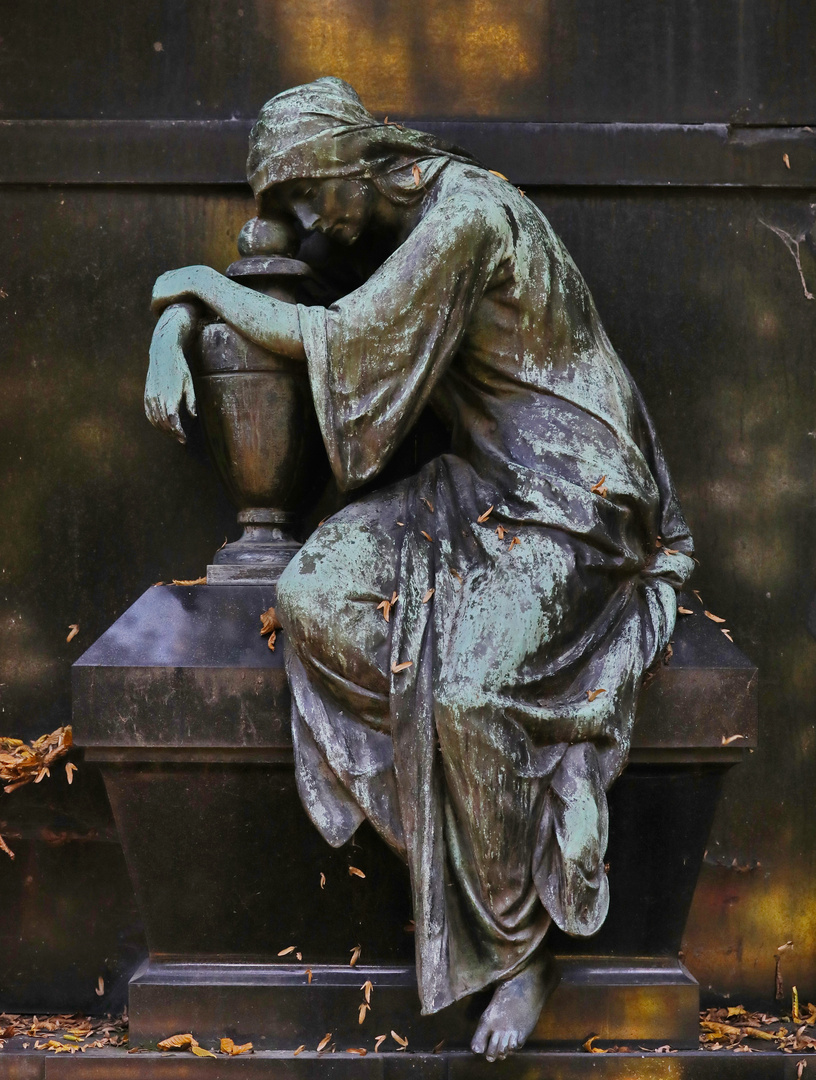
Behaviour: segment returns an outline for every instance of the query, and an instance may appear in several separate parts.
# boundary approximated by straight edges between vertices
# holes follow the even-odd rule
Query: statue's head
[[[280,93],[265,104],[251,133],[246,175],[255,194],[260,217],[271,210],[283,210],[299,219],[304,228],[321,230],[342,243],[352,244],[366,228],[378,194],[393,203],[410,205],[420,200],[451,159],[475,163],[469,155],[426,134],[373,119],[350,84],[331,76]]]

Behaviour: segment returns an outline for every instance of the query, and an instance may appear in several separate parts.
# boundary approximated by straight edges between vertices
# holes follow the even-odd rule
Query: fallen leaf
[[[364,872],[358,868],[354,866],[349,866],[348,871],[350,876],[355,876],[364,879],[366,876]]]
[[[305,1044],[301,1044],[293,1053],[293,1056],[297,1056],[301,1053],[306,1049]]]
[[[326,878],[325,873],[321,872],[320,875],[320,889],[324,889],[326,885]]]
[[[183,1049],[189,1046],[196,1044],[191,1033],[178,1034],[161,1041],[157,1045],[157,1049],[164,1051],[168,1050]]]
[[[427,507],[430,512],[434,514],[434,507],[432,502],[426,497],[422,497],[421,500]]]
[[[704,613],[706,617],[718,624],[724,623],[726,620],[713,614],[707,610],[705,610]]]
[[[513,547],[521,543],[520,539],[515,535],[511,540],[508,547],[508,551],[512,550]]]
[[[491,174],[501,179],[509,182],[506,176],[500,172],[490,169],[492,170],[488,170]]]
[[[268,647],[270,651],[275,651],[276,635],[277,631],[272,631],[268,638]]]
[[[233,1040],[228,1037],[222,1037],[220,1040],[220,1049],[222,1053],[230,1055],[235,1044]]]
[[[171,584],[178,586],[186,586],[205,585],[207,582],[206,575],[195,579],[173,579]]]
[[[69,632],[66,639],[66,642],[70,642],[78,634],[79,630],[79,624],[69,624]]]
[[[306,972],[308,985],[312,983],[313,974],[311,969],[307,967]]]
[[[366,1002],[370,1004],[371,994],[373,989],[373,985],[370,980],[366,980],[360,988],[364,993]]]
[[[105,991],[105,985],[103,977],[99,975],[97,985],[95,989],[95,994],[98,996],[103,996]]]
[[[721,631],[722,634],[727,637],[727,639],[733,643],[733,638],[730,631],[726,628],[722,628]]]
[[[496,532],[500,541],[505,539],[505,535],[507,530],[503,526],[499,525],[496,529]]]
[[[478,516],[477,521],[479,523],[484,523],[490,516],[494,509],[494,505],[491,505],[488,509]]]
[[[693,593],[702,604],[702,599],[701,594],[698,589],[693,589],[692,591]]]
[[[357,944],[351,951],[350,966],[355,966],[361,954],[361,946]]]
[[[8,856],[13,860],[15,859],[14,852],[10,849],[5,841],[0,834],[0,851],[4,852]]]
[[[370,1011],[370,1005],[366,1002],[362,1002],[359,1007],[358,1014],[358,1024],[361,1025],[363,1024],[365,1017],[367,1011]]]
[[[65,770],[67,778],[68,784],[71,785],[73,781],[73,777],[74,773],[78,771],[77,767],[74,763],[70,762],[66,762],[65,766]]]
[[[299,951],[295,954],[297,961],[301,961],[303,960],[303,956],[301,952]]]
[[[237,1056],[253,1051],[253,1042],[249,1042],[244,1044],[233,1046],[231,1052],[231,1056]]]
[[[590,491],[596,494],[601,494],[604,488],[604,484],[606,480],[606,474],[604,474],[596,483],[591,486]]]
[[[44,766],[39,771],[33,783],[38,784],[46,777],[50,777],[50,770]]]
[[[321,1052],[327,1047],[330,1042],[333,1034],[329,1032],[321,1039],[317,1046],[317,1052]]]
[[[597,1048],[592,1044],[600,1037],[596,1035],[592,1035],[583,1043],[583,1049],[591,1053],[599,1054],[603,1054],[607,1052],[605,1049]]]
[[[449,568],[451,575],[455,577],[460,583],[463,583],[463,579],[460,573],[454,569]]]
[[[671,555],[679,555],[680,553],[678,550],[669,548],[664,546],[663,553]]]
[[[271,606],[260,615],[261,626],[260,633],[261,636],[274,632],[283,628],[277,616],[275,607]]]
[[[378,1035],[375,1040],[375,1047],[374,1045],[375,1052],[377,1052],[382,1043],[387,1039],[387,1035]]]
[[[694,614],[693,610],[680,606],[678,606],[677,610],[678,614],[687,615],[692,615]]]
[[[432,1052],[436,1054],[442,1050],[445,1045],[446,1040],[443,1039],[435,1045]]]
[[[391,609],[395,605],[399,598],[397,593],[393,592],[392,597],[383,599],[377,606],[377,610],[382,610],[385,621],[389,623]]]
[[[408,1046],[408,1040],[404,1038],[398,1034],[392,1029],[390,1033],[392,1038],[404,1049]]]
[[[414,182],[416,187],[420,187],[422,182],[422,174],[420,168],[415,162],[412,168],[412,174]]]
[[[195,1056],[202,1057],[216,1058],[216,1054],[195,1044],[193,1044],[190,1048],[192,1052]]]
[[[788,170],[791,168],[789,155],[785,152],[782,156],[783,161],[785,165]]]
[[[416,928],[414,919],[412,919],[403,927],[404,931],[410,933],[415,933]]]
[[[589,702],[593,702],[598,696],[607,692],[605,688],[600,688],[590,691],[586,691],[587,697]]]
[[[391,671],[396,674],[414,665],[412,661],[405,661],[397,664],[392,664]]]
[[[747,737],[740,734],[736,734],[729,737],[722,736],[721,745],[726,746],[739,739],[744,739]]]
[[[421,534],[424,538],[430,542],[434,542],[430,534],[424,530],[421,530]]]
[[[349,1048],[345,1051],[348,1053],[357,1055],[362,1056],[366,1056],[368,1051],[364,1048]]]
[[[276,954],[280,957],[286,956],[296,951],[297,947],[294,945],[289,947],[283,949]]]
[[[423,605],[427,603],[434,594],[435,592],[435,588],[429,588],[423,597],[422,602]]]

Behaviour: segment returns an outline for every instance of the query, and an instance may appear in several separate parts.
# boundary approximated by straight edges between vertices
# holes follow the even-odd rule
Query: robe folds
[[[328,455],[340,486],[349,490],[374,478],[429,402],[451,430],[451,449],[409,479],[353,502],[318,528],[283,574],[277,594],[292,696],[296,776],[303,805],[329,844],[345,843],[365,817],[408,863],[413,897],[419,994],[426,1014],[523,969],[553,923],[569,934],[587,936],[599,930],[610,902],[604,860],[608,828],[606,791],[625,766],[642,674],[664,648],[675,623],[677,591],[693,569],[692,544],[644,403],[602,328],[586,284],[542,213],[506,180],[453,160],[435,181],[412,233],[363,285],[328,308],[300,307],[299,315],[314,400]],[[379,604],[399,594],[387,621]]]

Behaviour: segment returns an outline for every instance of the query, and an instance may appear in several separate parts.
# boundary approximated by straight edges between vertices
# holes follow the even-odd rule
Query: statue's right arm
[[[180,420],[181,405],[183,401],[190,415],[196,417],[196,404],[192,378],[185,356],[185,350],[189,348],[198,329],[198,317],[195,307],[187,302],[172,303],[161,314],[154,330],[149,353],[150,359],[144,394],[144,405],[147,418],[154,426],[173,435],[183,444],[187,440]]]

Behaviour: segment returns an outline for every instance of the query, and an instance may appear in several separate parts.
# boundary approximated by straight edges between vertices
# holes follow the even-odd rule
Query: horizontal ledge
[[[580,124],[492,121],[429,121],[417,119],[404,122],[466,148],[489,167],[497,169],[521,186],[756,187],[816,189],[816,131],[809,127],[744,127],[721,124]],[[250,119],[222,120],[0,120],[0,184],[143,184],[182,185],[243,184]]]

